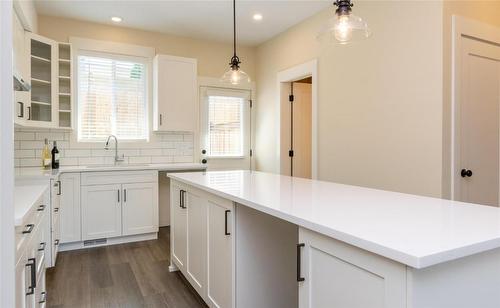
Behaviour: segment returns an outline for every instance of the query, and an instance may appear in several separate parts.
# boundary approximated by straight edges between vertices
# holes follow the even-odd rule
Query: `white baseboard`
[[[102,244],[90,245],[84,246],[84,241],[75,242],[67,243],[61,243],[59,247],[59,251],[66,251],[82,249],[98,247],[120,244],[150,240],[158,239],[158,235],[157,231],[152,233],[142,234],[111,238],[106,238],[107,242]]]

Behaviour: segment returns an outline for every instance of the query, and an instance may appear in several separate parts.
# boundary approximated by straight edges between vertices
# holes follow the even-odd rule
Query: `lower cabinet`
[[[88,240],[120,236],[122,233],[121,226],[122,222],[121,203],[121,184],[107,184],[109,185],[89,186],[82,186],[81,192],[82,208],[82,230],[83,240]]]
[[[299,308],[342,308],[346,307],[353,308],[394,308],[406,307],[406,267],[401,264],[371,253],[303,228],[299,228],[299,243],[297,247],[298,259],[298,268],[297,279],[299,283]]]
[[[179,186],[173,181],[171,181],[171,200],[170,204],[171,208],[171,232],[170,236],[171,240],[171,259],[182,272],[185,272],[187,261],[187,206],[183,205],[184,195],[187,192]]]
[[[158,216],[158,180],[156,171],[129,171],[125,172],[90,172],[81,175],[81,220],[82,240],[93,240],[158,232],[159,225]]]
[[[123,235],[130,235],[154,232],[158,232],[158,183],[134,183],[132,184],[123,184],[122,187],[123,194],[122,209],[122,217]]]
[[[171,186],[171,257],[173,264],[179,268],[186,278],[210,307],[234,307],[233,299],[234,289],[234,248],[233,227],[233,203],[197,189],[172,181]]]
[[[233,226],[232,222],[233,212],[233,205],[231,201],[219,199],[221,200],[208,200],[207,207],[208,222],[207,235],[208,240],[207,251],[208,262],[207,279],[207,299],[211,307],[234,307],[232,294],[234,293],[233,285],[233,267],[232,267],[234,255],[233,247]]]
[[[80,173],[62,173],[59,178],[59,188],[56,194],[58,194],[60,198],[60,225],[61,235],[60,242],[63,243],[77,242],[82,240],[81,229],[81,218],[80,195]]]

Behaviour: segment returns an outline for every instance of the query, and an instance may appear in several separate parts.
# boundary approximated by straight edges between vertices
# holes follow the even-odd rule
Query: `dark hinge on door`
[[[293,150],[289,150],[289,157],[293,157],[294,155],[294,151]]]
[[[290,95],[289,96],[289,102],[294,102],[294,95],[292,94]]]
[[[250,157],[254,156],[253,155],[253,151],[251,148],[249,152]]]
[[[249,100],[250,109],[251,108],[253,107],[253,100]]]

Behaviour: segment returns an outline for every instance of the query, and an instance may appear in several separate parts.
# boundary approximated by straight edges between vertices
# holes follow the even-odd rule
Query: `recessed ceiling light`
[[[257,13],[253,15],[253,19],[256,21],[261,21],[263,19],[263,15],[259,13]]]
[[[113,22],[118,23],[122,22],[122,18],[120,17],[114,16],[116,17],[111,17],[111,19]]]

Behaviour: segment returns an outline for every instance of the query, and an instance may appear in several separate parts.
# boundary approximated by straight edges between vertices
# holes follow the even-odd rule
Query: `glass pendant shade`
[[[358,41],[368,38],[372,34],[366,22],[359,17],[349,13],[343,14],[337,14],[332,18],[323,26],[318,35],[319,40],[331,43],[347,44],[351,42]]]
[[[232,69],[232,68],[227,71],[224,74],[221,79],[222,82],[231,84],[233,85],[246,84],[251,82],[250,78],[247,73],[238,68],[239,69]]]

